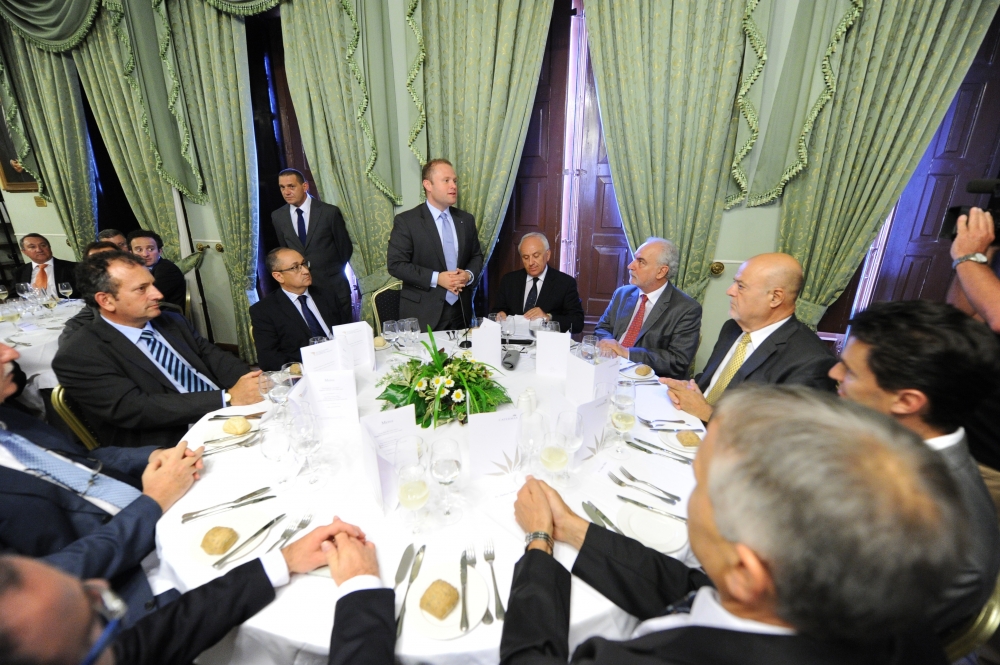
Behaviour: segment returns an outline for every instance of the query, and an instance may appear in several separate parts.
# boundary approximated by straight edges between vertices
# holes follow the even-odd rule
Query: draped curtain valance
[[[37,48],[55,52],[65,51],[75,47],[88,35],[101,0],[0,0],[0,14],[15,32]]]

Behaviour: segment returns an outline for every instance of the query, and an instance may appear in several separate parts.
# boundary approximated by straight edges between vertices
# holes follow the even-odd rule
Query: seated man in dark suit
[[[58,283],[69,283],[75,290],[75,279],[74,270],[77,263],[54,258],[48,241],[44,236],[34,233],[28,233],[20,239],[20,245],[23,253],[31,260],[16,271],[15,278],[18,283],[27,283],[45,291],[50,298],[58,298]]]
[[[515,518],[529,535],[527,552],[516,565],[501,645],[501,664],[567,663],[571,574],[551,555],[553,538],[580,550],[571,572],[641,621],[628,641],[589,638],[577,647],[571,663],[703,663],[752,665],[894,663],[947,663],[933,632],[923,628],[923,609],[937,598],[956,567],[964,544],[966,522],[957,487],[944,462],[907,429],[866,408],[803,387],[747,386],[724,397],[693,462],[696,484],[687,506],[689,546],[705,570],[691,568],[632,539],[593,525],[573,513],[553,489],[530,477],[515,503]]]
[[[171,665],[188,663],[275,599],[275,588],[288,584],[291,575],[305,573],[327,564],[339,588],[328,661],[329,665],[392,664],[395,641],[393,591],[370,586],[363,578],[379,577],[374,547],[359,529],[335,519],[331,525],[319,527],[282,550],[269,552],[186,594],[123,631],[108,621],[121,605],[102,580],[79,581],[37,561],[21,557],[0,556],[0,663],[77,663]]]
[[[839,395],[892,417],[922,438],[928,446],[943,458],[956,481],[970,521],[970,540],[963,554],[962,566],[943,597],[927,610],[934,629],[941,635],[978,613],[994,589],[1000,569],[1000,531],[996,511],[978,468],[969,451],[963,422],[975,412],[981,399],[994,393],[1000,385],[1000,345],[988,327],[948,305],[919,300],[876,303],[852,319],[848,341],[830,376],[839,382]]]
[[[544,234],[532,232],[524,235],[517,246],[524,268],[504,275],[501,279],[497,300],[493,310],[501,320],[510,315],[522,315],[529,320],[540,318],[558,322],[562,332],[580,333],[583,329],[584,313],[575,278],[548,266],[551,255],[549,242]]]
[[[59,346],[63,345],[74,333],[82,327],[91,323],[97,318],[99,308],[86,306],[75,315],[67,320],[57,342]],[[104,251],[119,251],[118,247],[113,243],[109,241],[99,241],[88,244],[85,248],[83,253],[85,258]]]
[[[186,282],[180,269],[171,261],[161,256],[163,244],[162,239],[157,233],[140,229],[129,233],[128,238],[131,253],[141,258],[156,280],[157,288],[163,296],[163,300],[179,308],[180,313],[184,311],[187,291]]]
[[[679,253],[673,242],[660,238],[649,238],[635,252],[633,261],[629,264],[630,284],[617,289],[595,329],[602,353],[616,355],[650,366],[656,374],[662,377],[687,378],[697,350],[701,324],[702,308],[697,302],[675,287],[669,281],[676,272],[679,261]]]
[[[100,307],[100,317],[77,332],[56,354],[52,367],[67,393],[76,402],[103,445],[130,446],[148,445],[173,446],[195,422],[208,412],[228,406],[261,402],[257,378],[261,371],[251,371],[245,363],[201,337],[186,319],[177,314],[161,313],[159,303],[162,298],[141,258],[118,252],[102,252],[85,260],[80,271],[80,290],[88,305]]]
[[[116,229],[111,228],[100,231],[97,237],[98,241],[108,242],[116,246],[117,249],[126,252],[130,251],[128,241],[124,233]]]
[[[834,382],[826,375],[837,359],[813,331],[795,317],[795,305],[803,280],[802,270],[797,260],[787,254],[774,253],[755,256],[742,263],[726,293],[730,298],[730,319],[723,325],[716,344],[703,372],[692,381],[661,379],[668,387],[670,398],[677,407],[708,422],[714,405],[725,391],[745,383],[796,384],[834,392]]]
[[[266,262],[269,271],[281,287],[250,307],[249,311],[251,318],[259,368],[266,371],[279,370],[285,363],[301,361],[300,349],[308,344],[312,337],[329,337],[332,327],[343,323],[336,299],[313,287],[310,265],[295,249],[278,248],[268,253]]]

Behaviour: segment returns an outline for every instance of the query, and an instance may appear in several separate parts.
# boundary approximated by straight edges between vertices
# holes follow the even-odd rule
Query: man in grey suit
[[[271,216],[280,246],[296,250],[309,262],[314,283],[319,290],[335,296],[338,302],[340,318],[345,323],[353,320],[351,288],[345,273],[345,268],[353,253],[353,246],[339,207],[316,200],[309,195],[309,186],[302,173],[294,169],[285,169],[279,173],[279,186],[282,196],[288,204],[274,211]]]
[[[651,237],[636,250],[633,261],[629,264],[630,284],[617,289],[595,329],[603,355],[613,354],[648,365],[661,377],[686,378],[697,351],[701,324],[702,308],[697,302],[672,285],[669,280],[676,272],[679,261],[679,252],[671,240]]]
[[[992,500],[968,448],[963,422],[973,414],[981,399],[996,392],[1000,378],[1000,345],[988,327],[948,305],[923,301],[876,302],[851,321],[851,333],[838,363],[830,370],[830,376],[839,382],[839,395],[890,416],[922,438],[928,446],[942,456],[957,483],[969,519],[970,533],[961,568],[938,603],[930,606],[928,618],[939,635],[975,616],[993,591],[1000,568],[1000,529]]]
[[[420,329],[449,330],[465,328],[473,314],[471,285],[475,283],[483,267],[483,257],[474,216],[455,207],[458,195],[457,176],[450,162],[443,159],[432,159],[423,167],[422,182],[427,198],[426,202],[396,216],[387,249],[387,272],[403,282],[399,310],[399,318],[418,318]]]

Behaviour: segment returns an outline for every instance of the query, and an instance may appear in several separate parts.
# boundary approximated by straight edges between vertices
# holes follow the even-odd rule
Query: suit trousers
[[[436,326],[434,326],[434,330],[459,330],[467,327],[463,313],[463,305],[460,299],[450,306],[446,301],[443,306],[441,316]]]

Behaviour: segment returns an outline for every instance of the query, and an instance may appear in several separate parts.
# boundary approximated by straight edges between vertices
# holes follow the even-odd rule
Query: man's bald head
[[[730,314],[745,332],[752,332],[787,318],[795,313],[795,304],[803,283],[803,269],[794,257],[783,253],[767,253],[752,257],[741,265],[734,278],[734,282],[727,291],[731,299]]]

